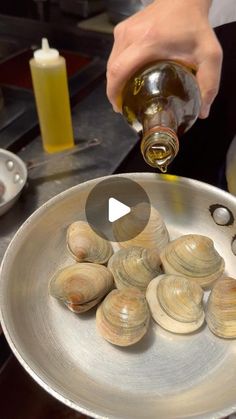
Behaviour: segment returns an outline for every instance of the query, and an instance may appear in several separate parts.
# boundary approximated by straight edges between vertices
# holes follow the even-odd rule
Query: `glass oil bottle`
[[[71,116],[67,78],[66,65],[64,57],[60,56],[58,51],[49,47],[47,39],[43,37],[42,42],[42,49],[34,51],[34,57],[30,61],[30,66],[36,103],[44,151],[51,153],[58,152],[74,147],[74,140]]]
[[[193,125],[198,116],[200,111],[201,99],[199,88],[195,77],[191,69],[173,61],[160,61],[146,66],[134,74],[127,83],[123,90],[121,99],[122,105],[122,112],[128,123],[142,136],[141,147],[141,151],[146,162],[151,166],[159,169],[165,173],[169,164],[173,161],[179,150],[179,143],[178,138]]]

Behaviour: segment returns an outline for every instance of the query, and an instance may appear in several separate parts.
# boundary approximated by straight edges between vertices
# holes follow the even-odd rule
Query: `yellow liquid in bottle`
[[[147,157],[148,161],[152,163],[152,167],[157,167],[162,173],[166,173],[167,171],[167,165],[160,165],[159,162],[162,161],[168,157],[170,153],[166,151],[158,150],[154,150],[154,146],[151,151],[150,149],[147,153]]]
[[[177,63],[168,60],[149,64],[136,72],[126,83],[121,94],[117,99],[117,103],[127,121],[138,134],[142,137],[141,148],[144,159],[151,167],[155,167],[165,173],[169,164],[172,162],[178,152],[178,136],[180,136],[192,126],[199,114],[201,101],[200,92],[197,82],[193,74],[194,70]]]
[[[74,140],[70,108],[69,95],[67,81],[67,75],[66,71],[65,60],[63,57],[59,57],[55,64],[51,63],[45,65],[36,63],[34,59],[30,60],[30,66],[36,102],[44,150],[50,153],[59,152],[74,146]]]

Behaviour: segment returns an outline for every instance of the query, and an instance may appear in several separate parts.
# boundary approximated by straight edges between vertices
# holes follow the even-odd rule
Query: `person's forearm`
[[[213,0],[192,0],[200,4],[200,7],[202,4],[202,8],[203,6],[208,14],[209,12],[209,10],[211,6]],[[189,0],[188,3],[189,5]]]
[[[209,9],[211,5],[213,0],[205,0],[206,5],[207,3],[207,5]]]
[[[186,2],[186,7],[190,7],[192,3],[199,6],[200,7],[208,14],[213,0],[172,0],[173,4],[175,3],[173,2]],[[164,1],[166,0],[153,0],[152,4],[153,3],[159,3]],[[150,1],[145,2],[145,0],[144,0],[141,2],[145,5],[147,5],[151,3]]]

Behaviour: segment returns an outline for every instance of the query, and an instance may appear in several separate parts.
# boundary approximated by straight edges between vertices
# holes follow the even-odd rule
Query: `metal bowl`
[[[1,320],[4,332],[13,352],[26,370],[45,390],[67,405],[94,418],[139,419],[146,417],[150,419],[165,418],[219,418],[236,411],[236,341],[220,339],[213,335],[206,326],[196,333],[186,336],[172,334],[152,323],[147,336],[139,343],[129,348],[114,347],[100,337],[95,329],[95,310],[80,316],[70,312],[48,295],[48,282],[54,271],[70,262],[65,243],[65,234],[68,224],[79,218],[85,219],[85,204],[88,194],[97,183],[105,178],[88,181],[63,192],[46,203],[27,220],[15,235],[4,257],[1,268],[0,293]],[[152,174],[126,174],[125,176],[139,183],[147,192],[151,201],[163,215],[172,238],[187,233],[200,233],[213,238],[217,249],[225,259],[227,274],[236,277],[236,247],[234,241],[236,230],[236,198],[225,192],[209,185],[196,181],[178,177]],[[99,201],[95,210],[99,212]]]
[[[27,178],[27,170],[26,166],[22,160],[17,156],[13,153],[4,149],[0,149],[0,181],[3,186],[4,190],[0,197],[0,215],[1,215],[8,211],[12,207],[19,197],[26,182]]]

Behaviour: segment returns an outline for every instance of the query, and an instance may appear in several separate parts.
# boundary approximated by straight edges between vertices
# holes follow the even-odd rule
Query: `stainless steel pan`
[[[85,202],[89,192],[102,179],[95,179],[74,187],[53,198],[34,213],[17,232],[6,253],[1,267],[0,290],[1,323],[8,341],[15,355],[31,376],[47,391],[67,405],[96,418],[136,419],[209,418],[215,419],[226,416],[236,410],[236,341],[217,338],[204,326],[200,332],[187,336],[174,335],[165,331],[153,323],[147,336],[138,344],[126,349],[117,348],[104,341],[95,331],[95,311],[79,316],[70,312],[48,296],[48,281],[55,270],[70,262],[65,245],[65,232],[68,224],[79,218],[85,219]],[[236,248],[234,240],[236,233],[236,198],[221,190],[197,181],[177,177],[151,174],[131,174],[125,176],[141,184],[145,189],[151,201],[163,215],[172,239],[182,234],[193,232],[207,235],[213,239],[217,250],[225,257],[227,274],[236,277]],[[95,209],[99,211],[100,201]]]

